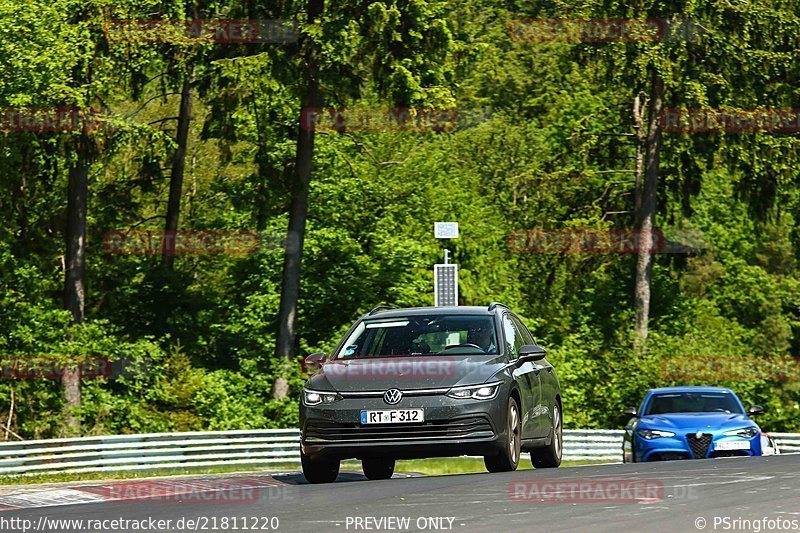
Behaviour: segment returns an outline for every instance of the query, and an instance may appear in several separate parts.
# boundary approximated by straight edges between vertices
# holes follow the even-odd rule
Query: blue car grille
[[[693,434],[686,435],[686,438],[688,443],[693,454],[696,459],[705,458],[712,441],[712,435],[706,434],[699,438]]]

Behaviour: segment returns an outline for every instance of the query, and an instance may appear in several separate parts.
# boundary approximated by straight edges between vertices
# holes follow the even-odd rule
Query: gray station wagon
[[[315,371],[304,387],[300,405],[302,470],[309,483],[334,482],[342,459],[355,458],[361,460],[365,475],[370,479],[386,479],[393,475],[396,460],[439,456],[482,455],[489,472],[515,471],[522,451],[530,452],[534,467],[559,467],[562,453],[562,399],[555,368],[546,360],[546,351],[536,343],[530,331],[508,307],[495,302],[487,307],[439,307],[396,309],[380,306],[357,320],[330,357],[314,353],[306,359],[306,367]]]

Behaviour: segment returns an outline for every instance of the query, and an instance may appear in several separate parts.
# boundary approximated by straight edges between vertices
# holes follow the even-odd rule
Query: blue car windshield
[[[645,410],[644,416],[671,413],[710,413],[717,412],[722,413],[743,414],[740,404],[732,394],[727,392],[679,392],[661,393],[652,395]]]
[[[366,320],[360,323],[348,338],[340,351],[336,354],[336,359],[348,359],[393,356],[433,356],[498,354],[498,345],[492,316],[458,315],[445,315],[437,314]]]

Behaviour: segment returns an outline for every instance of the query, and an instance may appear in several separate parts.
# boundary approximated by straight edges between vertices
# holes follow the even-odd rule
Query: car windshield
[[[702,413],[715,412],[743,414],[742,408],[732,393],[725,392],[683,392],[663,393],[652,395],[645,411],[645,416],[657,414],[676,413]]]
[[[395,356],[467,355],[498,354],[498,345],[492,316],[448,315],[439,315],[402,316],[389,319],[375,319],[362,321],[351,334],[335,358],[342,359]]]

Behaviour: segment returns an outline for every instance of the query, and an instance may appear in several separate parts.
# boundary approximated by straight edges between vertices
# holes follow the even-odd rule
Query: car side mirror
[[[307,356],[304,360],[304,370],[308,373],[312,373],[318,371],[327,358],[327,354],[322,352],[318,352]]]
[[[747,410],[748,415],[754,416],[761,415],[765,413],[765,409],[762,406],[758,405],[753,405]]]
[[[520,360],[529,361],[538,361],[544,359],[547,353],[545,349],[540,346],[536,345],[524,345],[519,349],[519,354]]]
[[[638,412],[636,408],[634,407],[626,407],[626,408],[622,410],[622,414],[625,415],[633,416],[634,417],[638,416]]]

